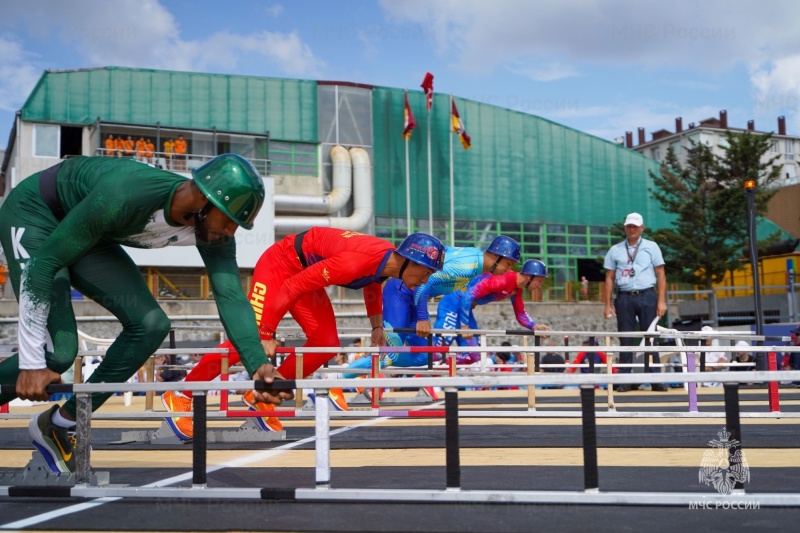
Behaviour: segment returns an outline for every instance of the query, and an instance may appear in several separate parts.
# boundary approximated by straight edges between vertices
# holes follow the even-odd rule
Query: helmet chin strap
[[[535,278],[536,277],[532,275],[529,280],[526,284],[524,288],[527,290],[529,290],[530,285]]]
[[[490,269],[489,273],[494,273],[495,270],[497,266],[498,266],[502,259],[502,257],[498,255],[497,258],[497,259]]]
[[[410,260],[407,258],[405,258],[403,263],[399,271],[399,272],[398,276],[402,283],[404,272],[409,264],[410,264]]]
[[[208,200],[205,205],[199,211],[186,213],[183,219],[187,221],[193,217],[194,219],[195,234],[203,241],[207,241],[207,232],[204,222],[208,214],[213,207],[213,204]]]

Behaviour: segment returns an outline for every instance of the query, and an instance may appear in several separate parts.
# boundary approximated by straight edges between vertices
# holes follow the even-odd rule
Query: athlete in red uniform
[[[305,346],[340,347],[333,307],[324,288],[335,285],[356,289],[363,288],[365,305],[372,328],[371,346],[385,345],[382,309],[382,282],[388,278],[398,278],[412,290],[426,282],[431,274],[442,269],[444,258],[444,245],[435,237],[420,233],[409,235],[396,250],[392,243],[373,236],[332,228],[314,227],[304,233],[289,235],[266,250],[255,267],[249,299],[255,311],[263,346],[268,356],[274,358],[278,343],[274,338],[279,322],[288,311],[301,327],[308,338]],[[303,376],[296,376],[294,355],[290,355],[277,369],[278,374],[287,379],[308,376],[337,354],[332,353],[310,353],[303,356]],[[221,373],[222,354],[207,354],[186,377],[186,381],[210,381]],[[176,393],[168,391],[161,397],[167,410],[178,412],[191,411],[190,392]],[[181,417],[166,420],[179,438],[187,439],[193,436],[192,418]],[[254,400],[251,390],[242,398],[251,410],[272,410],[274,406]],[[267,419],[256,418],[263,430],[278,430],[281,422],[272,417]],[[239,354],[231,350],[229,357],[231,366],[239,361]],[[335,408],[345,408],[335,402],[337,388],[329,392]],[[227,341],[218,347],[232,348]]]

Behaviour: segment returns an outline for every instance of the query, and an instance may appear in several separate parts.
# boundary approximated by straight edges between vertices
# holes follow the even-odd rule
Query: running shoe
[[[344,396],[343,390],[340,388],[333,388],[329,390],[329,400],[333,408],[338,411],[349,411],[349,407],[346,400]],[[315,405],[316,403],[316,395],[312,392],[307,395]]]
[[[175,391],[165,391],[161,396],[161,401],[168,412],[192,412],[192,399],[185,396],[179,392]],[[193,438],[193,419],[190,417],[175,417],[173,418],[166,418],[165,420],[174,433],[182,441],[186,441]]]
[[[67,473],[74,472],[75,466],[74,452],[75,448],[75,437],[68,429],[57,426],[51,420],[53,413],[61,407],[57,403],[44,412],[31,418],[29,429],[35,448],[39,450],[49,467],[55,473]]]
[[[248,407],[250,411],[275,411],[275,407],[273,404],[262,402],[256,402],[254,395],[254,391],[250,390],[242,394],[242,402]],[[256,417],[255,419],[260,428],[264,431],[279,431],[283,430],[283,426],[280,420],[276,417]]]
[[[430,387],[423,387],[422,389],[425,393],[428,396],[434,401],[438,401],[440,398],[437,392],[434,387],[428,386]]]
[[[357,393],[364,395],[368,400],[372,401],[372,389],[368,389],[361,387],[356,388]],[[384,390],[383,388],[379,388],[379,399],[383,399]],[[364,379],[366,378],[365,374],[357,377],[354,379]],[[386,377],[382,374],[380,374],[379,377],[383,378]]]

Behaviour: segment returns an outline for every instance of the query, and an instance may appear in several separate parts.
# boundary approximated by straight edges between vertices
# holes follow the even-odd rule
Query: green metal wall
[[[491,220],[515,222],[603,225],[621,221],[628,212],[637,211],[643,214],[648,227],[655,228],[667,225],[669,220],[649,194],[651,183],[647,170],[659,170],[656,162],[621,146],[538,117],[472,101],[456,98],[458,111],[472,140],[472,149],[467,151],[454,138],[455,198],[455,220]],[[403,128],[403,89],[375,88],[373,92],[374,160],[376,216],[406,217],[404,141],[401,136]],[[435,95],[431,119],[431,147],[434,218],[449,219],[449,124],[449,95]],[[427,115],[421,91],[411,91],[408,98],[417,123],[409,145],[412,218],[428,217]]]
[[[133,69],[109,67],[105,68],[64,71],[46,71],[22,108],[22,117],[25,121],[76,124],[89,124],[99,117],[103,122],[130,124],[153,125],[157,122],[163,127],[224,131],[242,133],[263,134],[269,131],[272,138],[286,141],[318,142],[317,109],[317,85],[315,81]]]

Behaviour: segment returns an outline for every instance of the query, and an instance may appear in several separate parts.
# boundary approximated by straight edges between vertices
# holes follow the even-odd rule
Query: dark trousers
[[[632,294],[620,291],[615,301],[615,310],[617,317],[618,332],[643,331],[647,329],[657,315],[657,294],[655,290],[649,290],[636,294]],[[621,346],[638,346],[642,338],[626,337],[620,337]],[[620,352],[619,363],[624,364],[631,364],[633,360],[633,352]],[[660,363],[659,353],[652,353],[652,363]],[[632,367],[623,367],[619,369],[619,373],[631,373]],[[660,373],[660,367],[650,367],[650,372]]]

